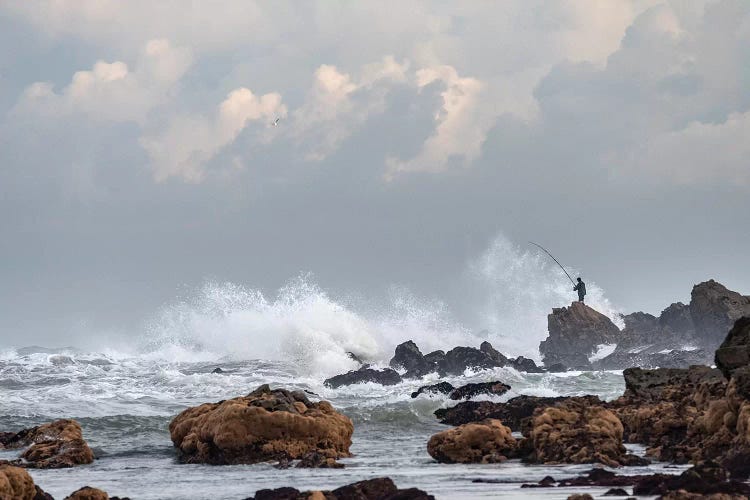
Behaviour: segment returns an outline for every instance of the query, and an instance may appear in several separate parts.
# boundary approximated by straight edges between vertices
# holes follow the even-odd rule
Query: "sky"
[[[502,2],[396,1],[215,1],[5,0],[0,11],[0,343],[65,343],[74,332],[129,331],[153,315],[164,304],[208,281],[230,282],[271,292],[302,273],[312,273],[315,282],[330,293],[376,296],[397,285],[419,296],[439,299],[457,311],[468,311],[466,288],[456,285],[499,238],[515,248],[496,264],[510,267],[533,239],[548,247],[566,265],[600,287],[617,309],[657,313],[673,301],[688,301],[692,285],[713,277],[735,290],[750,294],[750,139],[750,3],[746,0],[507,0]]]

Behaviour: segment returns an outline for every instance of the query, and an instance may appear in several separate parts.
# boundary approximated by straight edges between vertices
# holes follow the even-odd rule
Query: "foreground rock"
[[[216,403],[208,403],[185,410],[172,420],[169,427],[172,442],[180,452],[180,460],[185,463],[233,464],[300,459],[311,451],[328,458],[348,457],[353,427],[351,420],[338,412],[326,401],[311,403],[302,391],[273,390],[267,385],[263,385],[248,395]]]
[[[376,370],[371,368],[364,367],[357,370],[350,371],[344,374],[337,375],[324,381],[324,385],[333,388],[363,383],[375,383],[388,386],[400,383],[402,379],[398,372],[388,368],[380,370]]]
[[[530,451],[525,460],[532,462],[549,464],[568,463],[600,463],[614,467],[633,464],[637,458],[627,454],[623,442],[623,425],[615,414],[602,406],[592,406],[583,400],[572,398],[555,406],[536,410],[528,426],[523,429],[526,440],[520,445]]]
[[[416,488],[398,489],[391,479],[387,478],[376,478],[358,482],[344,486],[331,491],[308,491],[302,492],[294,488],[288,487],[273,489],[266,489],[257,491],[254,496],[244,500],[434,500],[433,496]]]
[[[737,320],[728,334],[715,353],[715,364],[722,372],[727,379],[731,378],[736,369],[750,365],[750,315]]]
[[[505,426],[498,420],[490,419],[477,423],[467,424],[435,434],[430,439],[427,446],[428,452],[433,458],[442,463],[500,463],[515,455],[517,444],[509,428]]]
[[[548,318],[548,338],[540,343],[539,350],[546,366],[560,363],[567,367],[575,369],[590,369],[589,357],[595,353],[600,345],[616,344],[618,340],[620,331],[609,318],[580,302],[573,302],[570,307],[555,308]]]
[[[455,426],[484,420],[488,418],[498,419],[514,431],[521,432],[525,422],[530,419],[537,408],[547,408],[566,401],[571,397],[542,397],[522,395],[512,398],[504,403],[498,403],[487,401],[476,402],[470,401],[460,403],[450,408],[442,408],[435,411],[435,415],[443,423]],[[578,398],[587,404],[592,405],[603,405],[602,401],[597,396],[587,396]]]
[[[11,449],[26,448],[17,460],[10,462],[14,465],[31,468],[63,468],[92,463],[94,459],[93,453],[83,438],[81,426],[74,420],[62,419],[50,423],[22,430],[16,433],[8,432],[0,432],[0,449]]]
[[[104,491],[93,487],[85,486],[67,496],[64,500],[109,500],[110,498],[108,494]]]
[[[37,490],[31,477],[26,470],[18,467],[6,465],[0,465],[0,498],[7,499],[34,500]]]

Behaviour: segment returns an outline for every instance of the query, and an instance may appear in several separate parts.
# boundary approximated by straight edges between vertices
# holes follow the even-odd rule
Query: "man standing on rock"
[[[578,292],[579,302],[584,302],[584,297],[586,294],[586,289],[585,284],[579,276],[577,280],[578,283],[574,286],[573,290]]]

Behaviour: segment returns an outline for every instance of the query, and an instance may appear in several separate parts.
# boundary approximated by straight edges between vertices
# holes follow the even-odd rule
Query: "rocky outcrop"
[[[736,320],[744,316],[750,316],[750,298],[730,290],[713,280],[695,285],[691,294],[690,313],[695,329],[695,339],[708,349],[713,350],[717,348],[733,325]]]
[[[505,426],[498,420],[489,419],[481,422],[467,424],[435,434],[430,439],[427,446],[428,453],[437,461],[443,463],[498,463],[506,460],[515,453],[517,444],[509,428]]]
[[[737,319],[728,334],[715,353],[715,364],[722,372],[728,380],[732,375],[736,369],[750,365],[750,316]]]
[[[526,440],[519,446],[531,450],[525,459],[531,462],[551,464],[564,463],[599,463],[615,467],[631,463],[633,458],[627,455],[623,442],[623,425],[615,414],[602,406],[593,406],[572,398],[555,406],[536,410],[528,426],[523,429]]]
[[[18,459],[10,462],[14,465],[31,468],[65,468],[93,462],[94,454],[83,438],[81,426],[74,420],[63,419],[24,430],[15,433],[7,432],[0,433],[0,449],[10,449],[25,448]]]
[[[437,364],[438,372],[441,376],[452,375],[463,375],[467,369],[475,370],[490,369],[505,366],[507,359],[501,354],[493,348],[489,342],[483,342],[484,350],[475,348],[462,346],[456,347],[448,351],[445,355]]]
[[[0,498],[5,499],[34,500],[36,493],[36,489],[33,480],[26,470],[19,467],[4,465],[0,465]]]
[[[434,369],[434,363],[427,361],[417,345],[411,339],[397,346],[395,350],[394,356],[389,362],[389,366],[394,369],[402,369],[408,371],[418,371],[428,373]]]
[[[609,318],[580,302],[573,302],[570,307],[555,308],[548,318],[548,338],[540,343],[539,349],[545,365],[560,363],[570,368],[579,369],[590,369],[589,357],[595,353],[599,345],[617,344],[620,331]]]
[[[435,411],[435,415],[443,423],[456,426],[472,422],[477,422],[487,419],[497,419],[501,421],[515,432],[521,432],[525,422],[530,419],[536,409],[550,407],[571,399],[570,397],[542,397],[522,395],[512,398],[504,403],[498,403],[487,401],[476,402],[472,401],[462,402],[450,408],[442,408]],[[604,403],[596,396],[576,397],[588,405],[600,405]]]
[[[302,492],[294,488],[288,487],[273,489],[265,489],[257,491],[253,497],[246,498],[245,500],[434,500],[433,496],[416,488],[398,489],[389,477],[364,480],[329,491],[306,491]]]
[[[468,399],[480,395],[488,395],[499,396],[504,394],[512,388],[508,385],[498,381],[492,382],[472,383],[462,386],[452,391],[449,396],[452,400]]]
[[[383,385],[395,385],[401,382],[402,378],[395,370],[388,368],[377,370],[368,367],[364,367],[357,370],[353,370],[346,373],[329,378],[324,381],[324,385],[331,388],[337,388],[343,386],[365,383],[375,383]]]
[[[329,458],[348,457],[353,427],[351,419],[337,412],[326,400],[315,403],[309,401],[303,392],[280,389],[271,390],[268,385],[263,385],[246,396],[215,403],[208,403],[185,410],[172,420],[169,426],[172,442],[179,451],[180,460],[184,463],[231,464],[252,463],[285,459],[298,459],[311,452],[315,452]]]

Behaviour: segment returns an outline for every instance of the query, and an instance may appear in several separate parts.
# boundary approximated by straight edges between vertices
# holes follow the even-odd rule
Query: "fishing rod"
[[[542,246],[534,242],[530,241],[529,242],[529,243],[533,244],[541,249],[553,259],[563,271],[565,274],[569,279],[574,286],[576,284],[575,283],[563,266],[560,263],[549,251]]]

